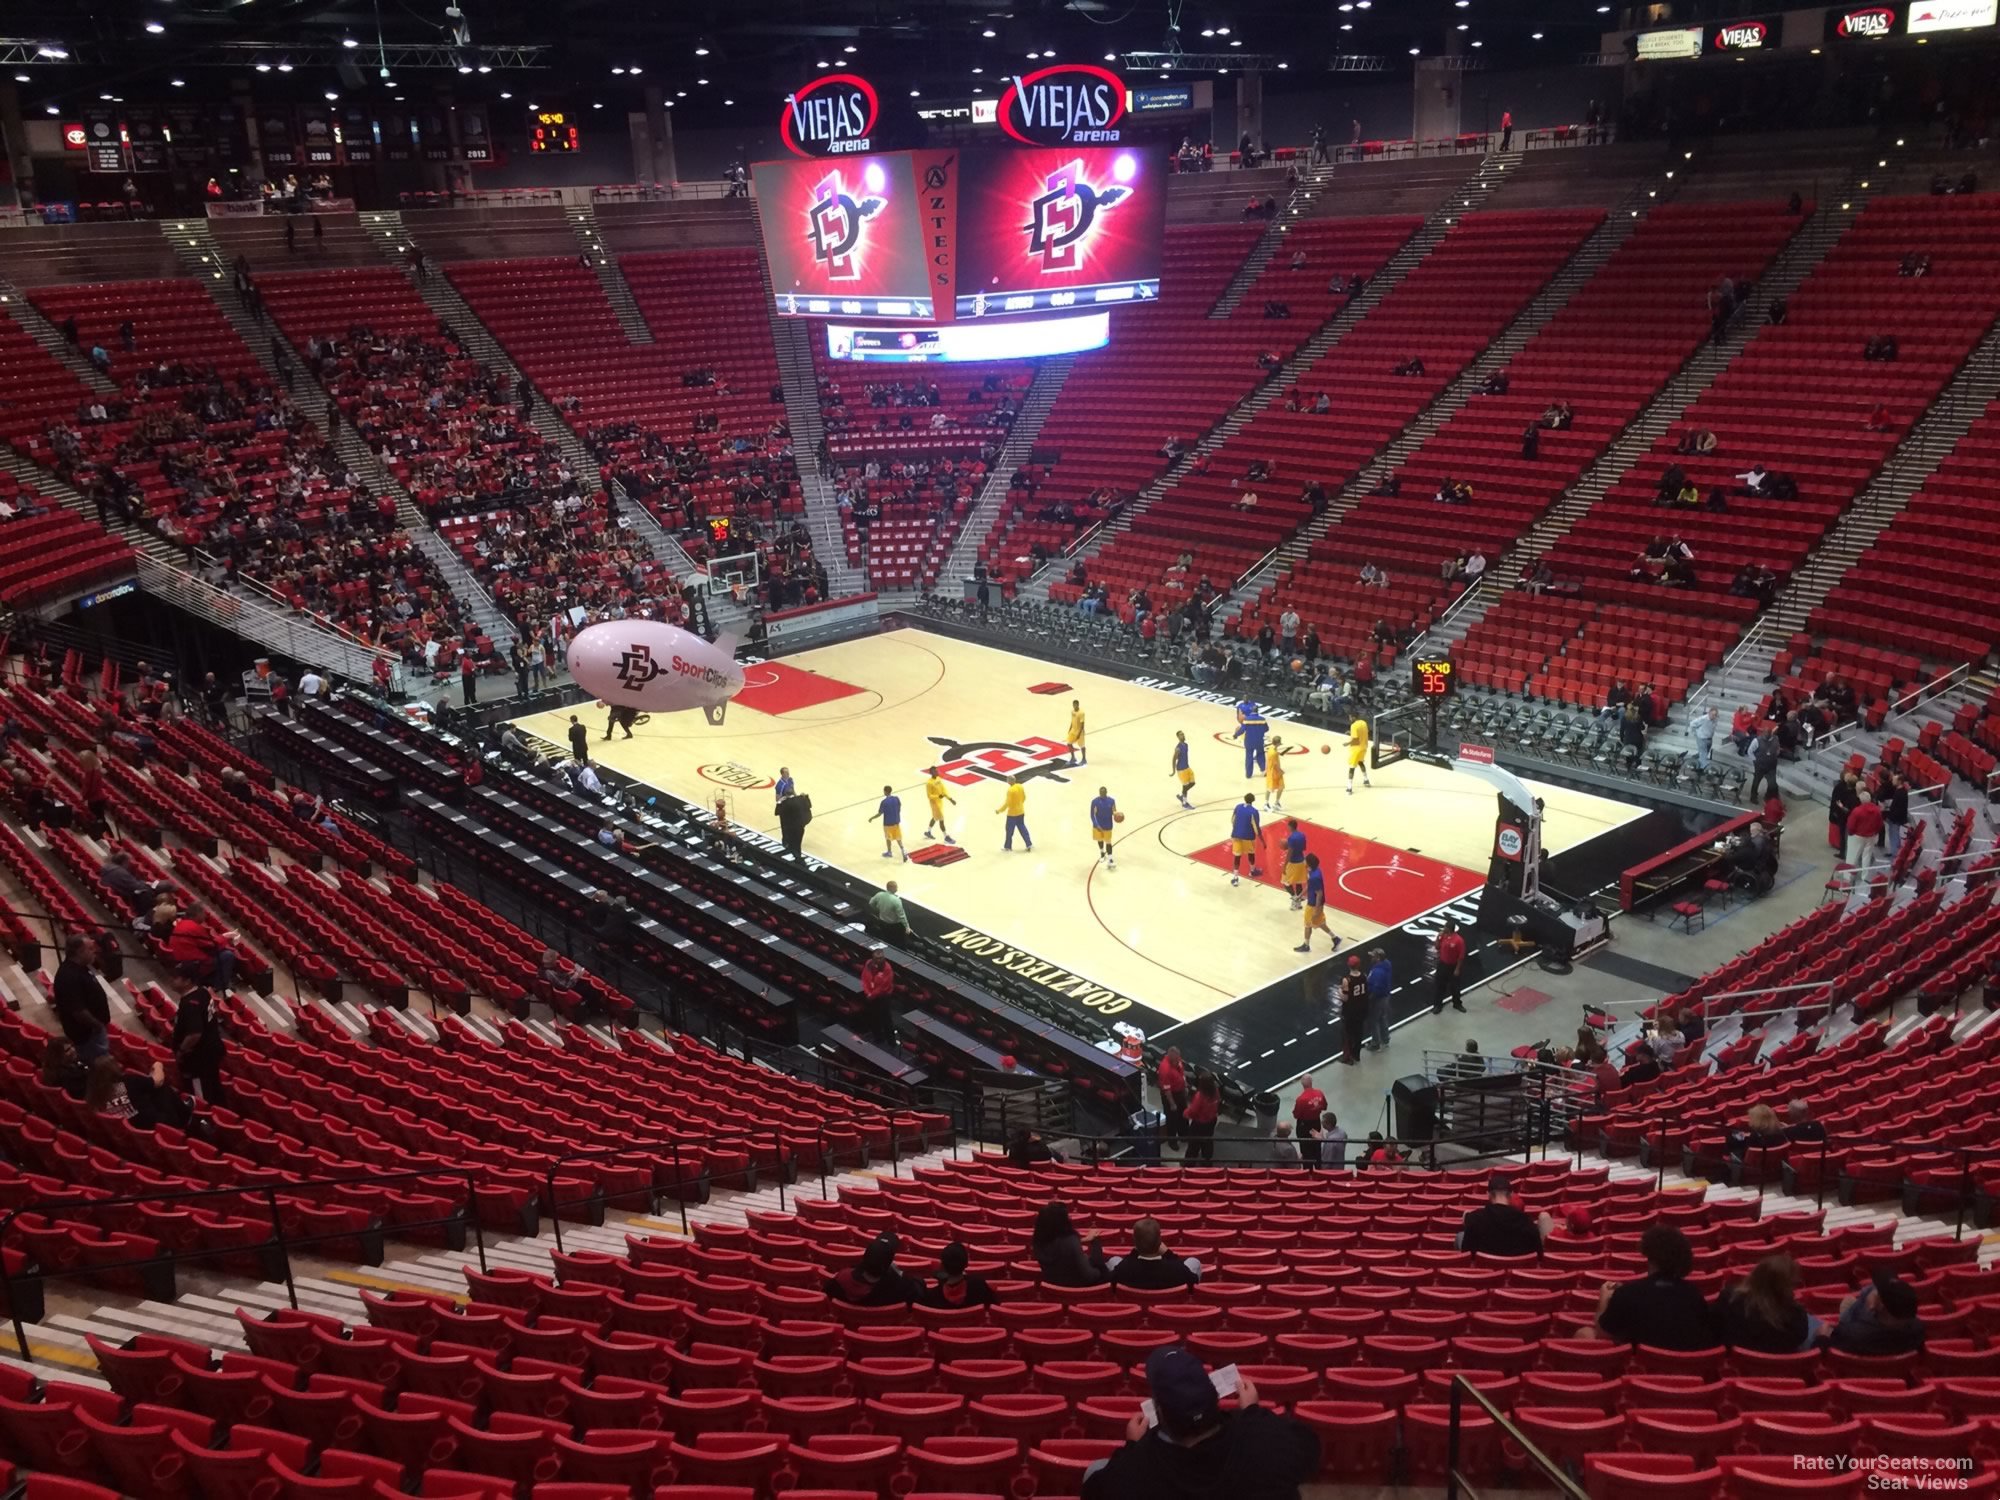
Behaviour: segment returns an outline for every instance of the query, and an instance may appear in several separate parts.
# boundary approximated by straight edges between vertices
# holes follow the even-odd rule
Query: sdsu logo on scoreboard
[[[879,214],[886,204],[882,197],[865,194],[858,200],[847,191],[839,170],[830,172],[817,186],[807,212],[807,238],[814,261],[823,267],[829,280],[858,280],[862,267],[858,251],[865,222]]]
[[[1060,64],[1011,79],[998,104],[998,124],[1007,135],[1026,144],[1049,145],[1118,144],[1122,136],[1116,126],[1126,112],[1126,88],[1119,76],[1105,68],[1086,64]]]
[[[804,157],[862,154],[870,151],[872,133],[879,117],[879,99],[873,86],[855,74],[834,74],[818,79],[786,98],[781,118],[781,138],[790,151]]]
[[[1044,191],[1030,202],[1030,221],[1025,227],[1030,253],[1040,256],[1043,273],[1075,269],[1079,247],[1091,234],[1100,214],[1125,200],[1131,191],[1122,185],[1094,186],[1084,175],[1084,165],[1080,160],[1061,167],[1046,178]]]

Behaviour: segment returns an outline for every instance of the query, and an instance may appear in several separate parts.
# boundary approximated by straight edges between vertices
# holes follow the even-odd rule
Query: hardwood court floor
[[[1293,952],[1302,932],[1273,868],[1286,815],[1299,817],[1327,872],[1329,922],[1346,948],[1482,885],[1494,827],[1495,791],[1469,776],[1406,762],[1373,773],[1374,787],[1346,792],[1344,738],[1272,719],[1271,738],[1286,746],[1284,812],[1266,815],[1272,846],[1264,881],[1229,885],[1227,849],[1231,806],[1249,789],[1264,797],[1263,775],[1246,779],[1231,707],[913,630],[899,630],[750,666],[746,690],[716,728],[694,712],[650,718],[630,740],[603,741],[604,713],[580,709],[598,762],[705,807],[726,795],[732,819],[776,836],[772,784],[785,766],[815,808],[804,850],[878,885],[893,877],[908,901],[1181,1020],[1194,1020],[1327,956],[1322,934],[1312,958]],[[1545,801],[1544,846],[1554,854],[1641,817],[1641,808],[1561,788],[1536,786]],[[943,762],[952,785],[948,827],[964,857],[924,837],[926,768]],[[1026,817],[1034,848],[1002,851],[1003,776],[1028,772]],[[1104,785],[1122,810],[1112,870],[1097,862],[1086,807]],[[911,862],[886,859],[875,813],[885,784],[896,788]],[[1193,812],[1178,807],[1169,763],[1176,730],[1187,733],[1196,777]],[[1063,740],[1075,698],[1087,717],[1088,765],[1070,769]],[[524,729],[566,748],[568,710],[518,720]]]

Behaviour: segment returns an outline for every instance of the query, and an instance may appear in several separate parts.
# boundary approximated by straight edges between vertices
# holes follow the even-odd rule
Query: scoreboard
[[[539,110],[529,115],[529,148],[532,153],[574,153],[580,149],[578,129],[563,110]]]

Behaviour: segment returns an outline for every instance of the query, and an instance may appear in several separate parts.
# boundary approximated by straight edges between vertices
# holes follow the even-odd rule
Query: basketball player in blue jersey
[[[1246,778],[1266,769],[1266,754],[1265,741],[1268,725],[1254,701],[1246,699],[1236,705],[1237,727],[1232,736],[1243,739],[1245,774]]]
[[[1116,869],[1113,848],[1113,827],[1117,820],[1115,800],[1108,793],[1108,789],[1101,786],[1098,794],[1088,806],[1093,839],[1097,845],[1098,855],[1108,869]]]
[[[903,862],[911,860],[904,845],[901,824],[901,802],[891,786],[885,785],[877,813],[870,816],[869,821],[882,820],[885,840],[885,849],[881,857],[893,859],[899,851]]]
[[[1170,772],[1176,779],[1179,804],[1185,808],[1192,808],[1189,796],[1195,782],[1190,760],[1190,749],[1184,732],[1177,731],[1171,759]]]
[[[1239,885],[1243,861],[1249,860],[1249,872],[1253,879],[1263,875],[1258,862],[1262,831],[1261,821],[1256,805],[1257,799],[1255,793],[1246,793],[1241,803],[1234,806],[1232,816],[1231,855],[1231,885]]]
[[[1310,953],[1312,935],[1315,930],[1327,931],[1333,949],[1337,951],[1340,939],[1329,927],[1325,915],[1325,878],[1317,855],[1309,854],[1305,856],[1306,870],[1303,911],[1303,942],[1293,950],[1300,953]]]
[[[1292,910],[1302,909],[1304,888],[1307,877],[1306,854],[1307,838],[1296,817],[1287,820],[1288,831],[1285,840],[1282,868],[1282,881],[1291,899]]]

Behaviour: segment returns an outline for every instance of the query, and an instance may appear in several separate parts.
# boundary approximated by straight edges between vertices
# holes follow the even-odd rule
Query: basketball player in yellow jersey
[[[1070,749],[1071,757],[1069,764],[1074,766],[1087,764],[1087,753],[1085,749],[1085,718],[1079,700],[1073,700],[1071,717],[1065,739]]]
[[[1372,786],[1368,773],[1367,763],[1369,751],[1369,729],[1365,718],[1356,717],[1351,723],[1347,747],[1348,769],[1346,791],[1351,796],[1356,769],[1360,771],[1364,786]]]
[[[948,845],[955,845],[956,841],[948,833],[942,803],[951,802],[955,805],[955,799],[950,796],[936,766],[930,768],[925,788],[929,811],[925,832],[925,838],[934,837],[931,830],[935,827]]]
[[[1266,791],[1264,801],[1264,810],[1269,811],[1281,810],[1283,792],[1285,788],[1285,774],[1283,766],[1284,747],[1281,740],[1273,738],[1270,743],[1266,769]]]

